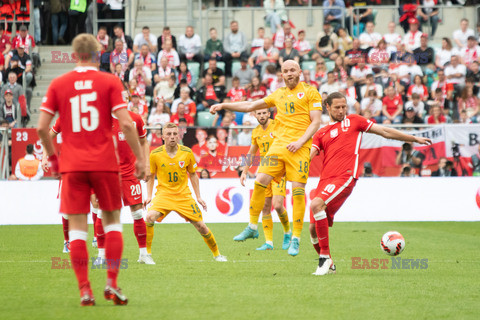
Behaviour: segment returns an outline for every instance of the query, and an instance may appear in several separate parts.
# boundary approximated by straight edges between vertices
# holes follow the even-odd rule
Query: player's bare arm
[[[149,159],[150,147],[148,142],[146,138],[145,137],[143,138],[139,138],[139,140],[141,147],[144,152],[145,157],[146,161],[145,160],[146,166],[146,171],[144,179],[145,183],[146,181],[147,183],[152,175],[149,169]]]
[[[52,176],[58,177],[58,161],[55,156],[55,151],[52,138],[50,134],[50,124],[53,118],[52,114],[42,111],[41,110],[37,128],[37,132],[43,145],[44,151],[48,157],[50,157],[51,164],[50,165],[52,169]]]
[[[368,132],[376,134],[388,139],[392,139],[397,140],[408,142],[413,142],[424,145],[431,145],[432,143],[431,139],[428,138],[418,137],[412,135],[406,134],[398,130],[388,127],[376,124],[373,124]]]
[[[252,102],[247,102],[241,101],[243,102],[223,103],[214,105],[210,107],[210,113],[214,114],[219,111],[222,110],[228,110],[241,112],[246,113],[256,110],[263,109],[268,107],[264,100],[260,99]]]
[[[42,168],[45,171],[43,172],[48,172],[49,168],[48,160],[48,156],[46,152],[45,148],[43,148],[43,152],[41,164]],[[50,130],[49,133],[52,140],[53,142],[53,140],[58,134],[52,130]]]
[[[190,173],[189,171],[189,176],[192,186],[193,189],[197,199],[197,202],[202,206],[205,211],[207,210],[207,206],[206,203],[201,197],[199,185],[199,179],[196,173],[197,172]]]
[[[147,197],[144,203],[144,207],[146,207],[151,201],[153,197],[153,191],[155,179],[155,175],[157,170],[155,162],[152,162],[151,154],[150,156],[149,156],[150,164],[146,167],[149,168],[149,169],[151,177],[152,178],[147,181]]]
[[[251,167],[252,163],[253,156],[255,156],[258,150],[258,146],[254,144],[252,144],[247,154],[247,156],[245,160],[245,165],[243,168],[243,170],[240,179],[241,185],[245,187],[245,183],[249,168]]]
[[[117,118],[119,122],[120,127],[125,136],[125,138],[136,158],[137,159],[135,164],[136,170],[136,174],[137,178],[142,179],[145,174],[145,157],[143,149],[140,147],[139,138],[137,133],[132,123],[132,120],[126,108],[115,110],[114,113]]]
[[[321,123],[321,111],[317,110],[313,110],[315,111],[310,111],[310,115],[311,123],[305,132],[300,139],[287,145],[287,149],[291,152],[295,152],[301,148],[307,141],[311,139],[313,135],[317,132]]]

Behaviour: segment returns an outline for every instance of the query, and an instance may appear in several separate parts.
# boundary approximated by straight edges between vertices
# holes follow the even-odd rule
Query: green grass
[[[95,307],[81,308],[73,270],[52,269],[51,257],[69,258],[61,252],[63,243],[61,226],[0,226],[0,318],[5,319],[151,319],[407,319],[477,319],[480,312],[480,250],[480,222],[462,223],[389,222],[385,223],[336,223],[330,234],[332,254],[337,267],[337,274],[320,277],[313,276],[316,266],[316,255],[310,243],[307,223],[305,226],[299,256],[290,258],[281,248],[281,224],[275,224],[275,251],[259,252],[255,250],[264,240],[249,240],[243,243],[234,243],[232,237],[244,228],[244,224],[210,224],[222,252],[230,261],[223,263],[214,262],[209,250],[193,227],[187,224],[157,224],[153,248],[155,266],[137,265],[138,251],[131,225],[124,225],[125,245],[124,257],[128,259],[128,269],[120,271],[119,283],[129,300],[129,306],[116,307],[102,298],[106,275],[104,270],[91,270],[90,276],[97,303]],[[389,258],[380,249],[379,243],[383,232],[396,229],[406,238],[406,249],[399,257],[406,259],[428,259],[428,268],[408,270],[388,269],[352,269],[352,257],[373,258]],[[89,248],[90,257],[97,252]]]

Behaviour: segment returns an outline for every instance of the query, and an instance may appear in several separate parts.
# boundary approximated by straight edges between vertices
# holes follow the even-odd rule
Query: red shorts
[[[123,195],[122,197],[124,206],[130,206],[143,203],[142,194],[142,187],[139,180],[137,178],[133,177],[133,178],[126,179],[122,179],[122,187]]]
[[[327,205],[326,212],[329,226],[332,226],[335,213],[336,213],[347,199],[353,190],[357,180],[350,175],[346,175],[342,176],[324,180],[321,179],[315,191],[315,197],[321,198],[325,203]],[[313,213],[310,209],[310,221],[312,224],[315,220],[313,216]]]
[[[111,211],[121,209],[122,206],[121,197],[120,176],[118,172],[69,172],[62,174],[62,182],[60,198],[60,213],[65,214],[86,214],[90,212],[90,204],[91,188],[97,196],[100,210]]]

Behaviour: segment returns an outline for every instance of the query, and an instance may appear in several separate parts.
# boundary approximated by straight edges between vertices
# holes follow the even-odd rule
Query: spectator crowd
[[[458,29],[449,34],[442,35],[441,45],[431,43],[440,22],[436,0],[402,1],[400,20],[389,22],[387,32],[381,33],[376,30],[376,15],[368,6],[375,3],[369,0],[356,1],[323,0],[323,26],[311,44],[305,30],[296,30],[295,24],[285,14],[285,4],[282,0],[263,1],[266,26],[258,28],[255,38],[249,41],[242,30],[242,22],[232,20],[224,38],[220,39],[215,28],[209,29],[209,39],[202,39],[193,26],[186,26],[184,34],[174,35],[166,25],[157,36],[145,25],[137,35],[126,35],[122,24],[100,25],[96,36],[102,47],[100,70],[112,73],[123,81],[129,93],[129,109],[140,114],[149,126],[161,126],[168,122],[173,122],[184,128],[197,125],[211,127],[233,127],[237,125],[258,125],[254,115],[222,111],[214,117],[207,116],[208,107],[226,101],[252,101],[261,99],[284,85],[280,68],[286,60],[296,60],[303,69],[301,80],[317,88],[324,98],[332,92],[339,91],[346,94],[349,112],[362,115],[374,122],[386,124],[407,124],[480,123],[480,64],[479,27],[474,31],[466,18],[461,20]],[[0,119],[9,121],[21,112],[16,104],[23,91],[16,88],[21,82],[12,69],[24,68],[22,75],[31,83],[31,59],[27,54],[36,44],[32,36],[26,41],[20,36],[8,47],[3,48],[6,85],[2,86],[0,101],[9,108],[1,107]],[[52,8],[59,4],[61,10],[51,15],[53,43],[65,43],[65,11],[71,1],[51,1]],[[234,130],[235,138],[231,144],[250,145],[251,129]],[[84,31],[85,20],[73,21],[69,12],[69,30]],[[216,150],[219,144],[217,135],[215,143],[204,138],[205,152]],[[150,142],[162,143],[159,134],[153,130],[149,136]],[[106,15],[110,18],[122,18],[121,5],[117,11]],[[107,11],[115,11],[115,1],[106,1],[110,4]],[[329,118],[325,110],[323,122],[328,124]],[[339,7],[346,8],[347,16],[343,16]],[[88,9],[82,7],[84,15],[88,20]],[[106,2],[96,1],[100,8]],[[404,31],[398,32],[397,23]],[[266,36],[269,28],[272,36]]]

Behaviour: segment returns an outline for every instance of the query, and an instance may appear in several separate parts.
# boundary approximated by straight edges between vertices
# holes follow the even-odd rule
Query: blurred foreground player
[[[273,181],[268,185],[265,195],[265,203],[262,212],[262,225],[266,242],[260,247],[256,249],[260,251],[265,250],[273,250],[273,222],[271,214],[272,203],[284,228],[284,235],[282,249],[285,250],[289,249],[292,235],[287,212],[283,204],[285,199],[286,191],[286,182],[283,176],[280,183]],[[244,166],[240,179],[242,186],[245,186],[245,182],[250,165],[252,165],[253,159],[258,151],[263,160],[273,142],[273,130],[275,125],[275,121],[270,119],[270,112],[268,108],[255,111],[255,116],[259,124],[252,132],[251,145],[248,154],[250,158],[247,159],[247,165]],[[244,241],[243,234],[241,234],[233,239],[237,241]]]
[[[154,225],[155,221],[161,222],[171,211],[175,211],[182,217],[193,225],[202,236],[212,253],[215,260],[220,262],[227,261],[226,257],[222,256],[219,251],[214,235],[202,220],[202,213],[192,196],[188,184],[188,177],[189,177],[198,202],[205,210],[207,209],[205,201],[201,198],[199,184],[199,179],[196,173],[197,164],[191,149],[178,144],[180,139],[178,126],[172,123],[167,123],[163,129],[163,137],[165,145],[153,150],[150,156],[150,172],[157,177],[158,182],[157,191],[151,205],[148,210],[147,219],[147,249],[151,254],[151,248],[154,232]],[[147,182],[147,197],[146,204],[149,204],[152,199],[152,195],[154,183],[154,176]]]
[[[123,247],[122,226],[120,222],[121,192],[118,162],[112,128],[112,113],[117,117],[126,139],[137,159],[135,166],[137,177],[142,178],[145,173],[145,160],[123,96],[123,86],[118,78],[113,75],[99,71],[98,54],[102,48],[91,34],[78,34],[72,42],[73,50],[78,58],[77,66],[74,70],[52,81],[42,102],[37,131],[49,158],[49,164],[54,176],[62,175],[62,191],[60,197],[60,213],[68,215],[69,223],[70,252],[72,265],[78,281],[82,306],[94,305],[95,301],[88,277],[88,254],[86,243],[88,232],[87,217],[90,207],[90,189],[93,189],[98,198],[99,206],[103,213],[106,236],[106,257],[108,262],[107,279],[104,295],[107,300],[113,300],[115,304],[126,304],[128,301],[116,283],[121,262]],[[60,159],[57,158],[49,132],[49,125],[57,111],[60,115],[63,143]]]
[[[310,230],[313,244],[319,254],[319,262],[318,267],[314,275],[323,275],[336,271],[330,255],[329,242],[329,232],[328,228],[332,226],[335,213],[337,212],[351,193],[359,176],[358,165],[359,151],[363,132],[373,133],[389,139],[412,142],[427,145],[432,143],[430,139],[405,134],[395,129],[375,124],[363,117],[355,114],[347,115],[348,108],[345,96],[337,91],[328,96],[325,102],[331,121],[328,125],[320,129],[313,137],[313,147],[311,151],[311,158],[319,154],[322,149],[324,151],[323,170],[314,198],[311,203]]]
[[[92,247],[97,248],[97,236],[95,224],[96,224],[97,216],[99,212],[98,201],[95,195],[91,189],[90,201],[92,205],[92,215],[94,231],[94,236],[92,242]],[[63,253],[69,253],[70,246],[68,233],[69,229],[68,219],[68,215],[64,214],[62,216],[62,222],[64,238],[64,244]],[[58,134],[61,133],[60,118],[57,119],[52,127],[49,132],[50,136],[52,140],[57,137]],[[43,150],[42,163],[42,167],[44,172],[48,172],[50,168],[48,162],[48,157],[44,148]],[[58,198],[60,197],[61,189],[62,184],[60,179],[59,183]]]

